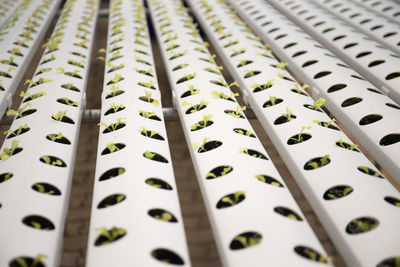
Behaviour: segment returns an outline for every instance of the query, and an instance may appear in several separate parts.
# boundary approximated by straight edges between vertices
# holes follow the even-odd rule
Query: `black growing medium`
[[[1,173],[0,176],[0,183],[6,182],[7,181],[11,179],[14,175],[11,173]]]
[[[346,227],[346,231],[347,233],[352,235],[357,234],[368,232],[374,229],[379,225],[379,221],[377,219],[370,217],[360,217],[355,219],[354,219],[349,223],[348,223]]]
[[[303,221],[303,220],[297,213],[290,209],[282,206],[279,206],[274,208],[274,212],[290,219],[299,221]]]
[[[31,188],[35,191],[39,192],[40,193],[46,194],[48,195],[59,196],[61,195],[61,191],[56,187],[48,183],[34,183]]]
[[[399,142],[400,142],[400,134],[398,133],[392,133],[387,135],[382,138],[381,139],[379,143],[382,146],[386,146],[395,144]]]
[[[370,114],[366,116],[361,119],[359,123],[362,126],[367,125],[381,120],[383,117],[381,115],[377,114]]]
[[[291,120],[288,120],[288,118],[282,115],[283,116],[278,117],[274,122],[274,125],[277,125],[285,123],[292,121]],[[297,116],[292,114],[291,117],[292,120],[296,119],[297,117]]]
[[[238,250],[248,248],[248,247],[256,245],[260,243],[262,239],[262,235],[256,232],[250,231],[246,232],[245,232],[238,235],[231,241],[230,245],[230,249],[233,250]]]
[[[391,257],[383,260],[376,265],[376,267],[396,267],[400,266],[398,264],[400,261],[400,256],[396,257]]]
[[[54,224],[48,219],[42,216],[38,215],[30,215],[23,218],[22,223],[28,226],[37,229],[44,230],[48,231],[56,229],[55,228]]]
[[[266,175],[255,175],[255,179],[256,178],[261,182],[272,185],[278,187],[284,187],[283,184],[274,178],[270,176]]]
[[[113,194],[111,195],[110,195],[101,200],[97,207],[99,209],[110,207],[119,203],[125,200],[126,199],[126,195],[122,194]]]
[[[222,165],[213,169],[206,175],[206,179],[213,179],[224,176],[228,174],[233,171],[233,167],[226,165]]]
[[[195,131],[203,129],[212,125],[214,122],[210,120],[209,119],[206,123],[202,120],[203,121],[200,121],[195,124],[196,126],[194,129],[192,126],[191,131]],[[200,126],[197,126],[198,125]]]
[[[326,200],[332,200],[339,199],[348,195],[352,193],[353,192],[353,188],[349,186],[345,185],[340,185],[332,187],[325,191],[324,195],[323,193],[323,198]]]
[[[104,114],[105,116],[119,112],[125,109],[125,107],[118,107],[118,109],[116,110],[113,108],[108,109]]]
[[[54,136],[56,137],[59,134],[48,134],[46,137],[46,139],[51,141],[63,144],[70,145],[71,143],[66,137],[62,136],[61,138],[56,138],[54,141],[50,138]]]
[[[238,204],[245,200],[245,193],[243,192],[238,194],[236,193],[232,193],[224,196],[217,202],[216,206],[218,209],[227,208]]]
[[[173,187],[168,183],[163,180],[156,178],[149,178],[147,179],[146,179],[145,183],[153,187],[160,189],[169,190],[173,190]]]
[[[384,178],[381,174],[374,170],[370,168],[363,166],[359,166],[357,169],[361,172],[366,174],[372,176],[379,178]]]
[[[351,149],[352,145],[348,143],[344,142],[339,142],[339,141],[335,143],[338,147],[353,151],[357,152],[361,152],[359,150],[355,148]]]
[[[159,154],[154,152],[149,152],[155,155],[151,158],[146,157],[146,153],[143,153],[143,156],[148,159],[155,161],[157,161],[163,163],[167,163],[169,162],[166,158]]]
[[[258,86],[253,89],[253,91],[254,93],[263,91],[268,89],[272,87],[274,85],[270,84],[262,84]]]
[[[245,153],[246,154],[253,157],[265,160],[268,160],[268,158],[263,154],[255,150],[251,149],[247,149]]]
[[[96,246],[102,246],[116,241],[120,239],[126,235],[126,233],[125,229],[116,227],[114,227],[105,231],[109,232],[108,233],[108,236],[105,236],[103,233],[99,235],[94,244]],[[111,240],[109,239],[109,235],[113,237]]]
[[[164,248],[160,248],[153,250],[151,253],[152,257],[161,262],[173,265],[184,265],[184,261],[183,260],[179,255],[172,251]]]
[[[322,167],[328,165],[331,161],[329,157],[324,159],[327,162],[323,162],[324,157],[317,157],[307,161],[304,165],[304,170],[314,170]],[[312,166],[314,165],[317,164],[317,166],[316,167]]]
[[[105,172],[99,177],[99,181],[103,181],[111,179],[123,174],[126,171],[125,168],[119,167],[115,167],[117,168],[113,168]]]
[[[9,262],[9,267],[22,267],[27,266],[42,267],[46,267],[45,264],[41,261],[37,259],[30,257],[25,256],[21,256],[16,258],[15,258]]]
[[[222,142],[215,140],[211,141],[209,141],[207,142],[198,149],[198,153],[202,153],[210,151],[219,147],[222,145]]]
[[[313,249],[309,247],[303,246],[296,246],[294,249],[295,253],[302,257],[303,257],[309,260],[321,263],[328,263],[328,258],[321,255],[320,253]]]
[[[395,206],[395,207],[399,207],[400,209],[400,199],[394,197],[388,196],[387,196],[383,199],[387,202]]]
[[[165,140],[164,137],[163,137],[159,134],[157,133],[152,135],[152,131],[147,131],[143,132],[142,130],[141,134],[144,136],[158,140]]]

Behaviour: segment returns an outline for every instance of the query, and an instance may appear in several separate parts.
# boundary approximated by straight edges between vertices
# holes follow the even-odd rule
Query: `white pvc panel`
[[[3,240],[0,244],[0,266],[14,266],[24,261],[27,266],[36,260],[36,266],[59,266],[69,196],[79,132],[81,113],[84,108],[83,100],[87,79],[92,44],[98,9],[98,1],[89,0],[83,1],[71,0],[66,2],[59,20],[49,41],[53,44],[46,49],[20,107],[20,111],[13,122],[1,150],[0,170],[0,235]],[[56,40],[58,47],[51,42]]]
[[[367,7],[371,10],[388,18],[399,23],[400,23],[400,7],[399,2],[396,2],[396,0],[385,0],[387,1],[379,0],[351,0],[355,2],[362,4]]]
[[[151,16],[166,67],[171,87],[175,96],[175,101],[208,213],[223,267],[247,266],[258,267],[269,265],[274,266],[317,266],[322,263],[310,261],[306,254],[311,253],[321,262],[329,262],[303,215],[293,199],[257,137],[230,89],[221,75],[212,55],[208,52],[207,45],[203,41],[195,24],[180,1],[173,0],[165,1],[152,0],[148,2]],[[282,215],[281,210],[290,211]]]
[[[366,167],[375,172],[374,174],[381,176],[370,162],[356,148],[351,150],[352,143],[341,130],[323,127],[312,121],[316,120],[327,122],[331,120],[324,112],[306,108],[313,105],[313,99],[300,90],[301,94],[296,92],[294,79],[271,54],[258,49],[264,46],[228,5],[222,1],[216,2],[204,0],[200,2],[192,0],[188,3],[207,36],[240,86],[248,101],[288,167],[314,209],[317,215],[349,266],[372,266],[398,252],[396,244],[400,241],[395,221],[400,221],[400,213],[394,212],[400,208],[389,202],[385,201],[388,196],[394,196],[399,200],[400,194],[387,180],[361,171]],[[314,169],[307,161],[328,155],[330,161],[327,165]],[[275,123],[278,117],[287,112],[287,108],[291,109],[296,117],[289,121],[279,124]],[[372,225],[363,230],[351,228],[355,221],[359,222],[367,218]],[[249,48],[239,55],[232,56],[232,50],[237,50],[242,47]],[[246,77],[252,72],[257,74],[251,77]],[[270,100],[275,97],[275,106]],[[227,32],[231,36],[222,38]],[[385,242],[385,246],[380,245]]]
[[[269,44],[276,55],[283,61],[289,63],[290,68],[300,80],[309,85],[315,99],[321,96],[327,99],[326,106],[333,115],[357,140],[394,179],[400,184],[400,165],[397,159],[400,157],[400,127],[398,121],[400,109],[397,105],[346,65],[266,2],[261,0],[256,2],[242,1],[229,1],[236,6],[247,22],[264,41]],[[374,123],[368,123],[370,117],[378,118],[383,117]],[[369,116],[375,114],[380,116]]]
[[[105,266],[142,266],[151,267],[164,266],[168,263],[187,267],[191,266],[185,236],[174,176],[161,104],[161,97],[157,82],[146,16],[146,10],[141,0],[112,0],[110,4],[110,12],[104,86],[102,97],[101,122],[97,154],[97,160],[86,266],[100,267]],[[107,148],[111,144],[122,146],[113,152]],[[144,156],[146,152],[154,154],[153,160]],[[147,118],[140,115],[145,112],[155,114]],[[108,239],[107,232],[111,236],[116,235]],[[151,103],[146,101],[151,98]]]
[[[21,5],[29,5],[30,0],[24,0],[26,1],[20,0],[4,0],[0,1],[0,29],[4,26],[9,18],[14,15],[14,14],[20,6]]]

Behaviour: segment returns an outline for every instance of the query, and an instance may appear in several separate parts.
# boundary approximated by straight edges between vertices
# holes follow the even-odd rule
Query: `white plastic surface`
[[[0,174],[11,173],[12,177],[0,183],[0,235],[3,239],[0,243],[0,266],[6,266],[19,259],[27,258],[40,260],[47,267],[54,267],[59,266],[64,230],[64,221],[66,216],[79,130],[81,114],[83,107],[81,101],[85,90],[90,59],[90,51],[97,18],[98,1],[86,0],[87,1],[71,0],[65,4],[61,17],[52,36],[60,38],[58,49],[52,52],[46,49],[33,78],[35,82],[42,78],[46,80],[44,83],[28,88],[27,93],[31,95],[42,92],[47,93],[28,102],[21,103],[21,107],[31,103],[25,110],[36,109],[34,113],[14,120],[10,128],[14,132],[20,127],[28,126],[30,130],[16,136],[9,133],[0,152],[6,152],[5,148],[11,148],[13,141],[19,141],[18,147],[23,148],[20,152],[0,161]],[[73,124],[58,121],[52,118],[52,114],[56,114],[60,111],[67,111],[66,116],[73,120]],[[52,141],[46,138],[50,133],[56,135],[60,133],[69,140],[69,144]],[[60,72],[60,66],[67,71],[79,70],[80,79],[68,76]],[[60,161],[50,159],[50,165],[40,160],[44,156],[56,156]],[[66,89],[60,85],[71,83],[78,88],[79,92]],[[70,106],[56,101],[65,97],[76,104]],[[41,219],[33,218],[32,222],[22,222],[29,216],[40,216],[45,218],[47,222]],[[81,62],[82,68],[67,63],[70,59]],[[86,49],[73,44],[85,41]],[[76,34],[86,32],[85,37],[78,38]],[[44,59],[52,58],[53,55],[55,59],[44,64]],[[46,68],[52,69],[41,74],[36,73]],[[71,52],[78,52],[81,56],[72,55]]]
[[[1,29],[10,17],[14,15],[14,14],[20,6],[23,3],[28,5],[29,4],[29,0],[24,1],[22,0],[4,0],[0,1],[0,29]]]
[[[362,4],[367,7],[371,10],[388,18],[399,23],[400,23],[400,6],[398,1],[394,0],[388,0],[384,1],[378,0],[351,0],[355,2]]]
[[[249,32],[246,24],[238,18],[233,10],[222,1],[216,2],[204,0],[200,2],[191,0],[189,4],[202,28],[242,89],[247,95],[248,101],[294,177],[299,184],[315,211],[317,215],[337,247],[344,256],[348,266],[375,266],[379,262],[397,253],[397,245],[400,241],[396,224],[392,221],[400,221],[400,213],[393,212],[399,209],[384,200],[386,196],[395,196],[399,199],[400,195],[394,187],[386,180],[362,173],[357,168],[361,166],[376,170],[374,166],[357,150],[346,149],[337,145],[339,139],[351,146],[351,142],[342,131],[322,127],[312,121],[317,120],[327,122],[331,120],[326,114],[304,107],[304,105],[314,105],[311,97],[293,92],[295,85],[294,79],[285,69],[275,68],[280,63],[273,58],[271,53],[266,53],[267,57],[256,52],[253,47],[263,45],[253,33]],[[346,228],[351,221],[364,216],[379,220],[379,226],[375,229],[368,232],[358,234],[363,239],[357,238],[357,234],[350,234],[346,232]],[[328,165],[312,170],[304,170],[307,160],[328,155],[331,161]],[[329,189],[344,185],[352,190],[348,195],[333,199],[327,195]],[[275,125],[274,121],[285,112],[287,107],[291,109],[296,118],[283,124]],[[311,138],[301,143],[289,145],[288,140],[298,139],[303,126],[311,129],[304,129],[304,134],[310,134]],[[271,95],[283,101],[273,106],[264,107]],[[255,86],[264,84],[272,80],[271,87],[261,91],[253,92]],[[241,47],[248,47],[246,51],[239,55],[231,57],[232,51]],[[243,78],[251,70],[256,70],[262,72],[252,77]],[[226,32],[230,32],[231,37],[219,40]],[[292,80],[283,79],[279,77],[279,73]],[[246,61],[251,63],[242,66]],[[225,29],[220,32],[216,29]],[[386,246],[381,246],[384,241]]]
[[[141,0],[113,0],[110,4],[110,13],[104,87],[102,97],[101,122],[109,125],[120,120],[126,127],[104,134],[107,127],[103,125],[100,126],[94,189],[86,266],[100,267],[119,266],[144,266],[148,267],[165,266],[164,260],[171,263],[176,262],[172,257],[165,256],[159,260],[155,258],[157,254],[156,249],[166,249],[176,254],[182,261],[181,266],[191,266],[185,236],[174,176],[161,104],[161,97],[157,82],[146,19],[146,10]],[[104,227],[108,230],[114,227],[124,229],[126,235],[118,240],[101,245],[98,241],[102,233],[99,229]],[[122,143],[126,146],[119,151],[102,155],[110,142],[115,143]],[[158,153],[166,159],[167,163],[151,160],[142,155],[147,151]],[[165,188],[158,188],[149,184],[149,179],[160,179],[171,187]],[[123,201],[101,205],[106,198],[119,193]],[[152,217],[148,214],[154,209],[164,209],[165,219]],[[161,121],[153,120],[139,115],[141,110],[157,114]],[[123,168],[124,172],[105,181],[107,171]],[[151,92],[151,98],[158,101],[157,105],[140,100],[139,97],[145,96],[146,91]],[[111,88],[124,91],[124,93],[111,97],[106,97],[112,92]],[[124,80],[107,85],[116,75],[121,75]],[[108,114],[107,111],[113,110],[112,105],[119,107],[117,112]],[[149,71],[148,75],[139,73],[136,69]],[[146,82],[151,89],[138,84]],[[152,132],[145,135],[141,134],[144,130]],[[177,220],[168,218],[172,214]],[[163,140],[148,137],[157,136]],[[124,66],[115,71],[116,66]]]
[[[246,266],[259,267],[268,265],[273,266],[318,266],[319,264],[297,254],[293,248],[300,246],[306,246],[324,254],[323,250],[277,172],[260,142],[253,133],[251,136],[234,132],[235,127],[252,132],[252,127],[241,111],[229,87],[225,82],[199,34],[195,24],[180,1],[154,1],[149,1],[149,8],[171,85],[175,93],[177,107],[210,220],[223,266],[227,267]],[[242,192],[245,197],[240,201],[232,203],[224,208],[217,208],[218,203],[223,200],[226,205],[227,195]],[[292,220],[273,211],[280,206],[286,207],[300,216],[302,221]],[[268,175],[284,187],[279,187],[257,180],[256,175]],[[260,243],[254,234],[250,240],[235,237],[247,232],[254,232],[262,236]],[[225,175],[215,177],[210,173],[215,167],[224,166]],[[210,141],[219,141],[222,145],[209,150],[203,144]],[[195,128],[196,123],[203,120],[214,123],[207,127]],[[200,103],[207,106],[197,111],[191,113],[189,108]],[[268,159],[251,156],[243,151],[253,154],[253,149]],[[241,113],[242,118],[224,113],[229,110]],[[186,96],[185,93],[192,89],[193,94]],[[232,100],[219,98],[223,94]],[[220,81],[222,86],[209,81]],[[199,153],[203,148],[208,151]],[[182,81],[184,77],[191,80]]]

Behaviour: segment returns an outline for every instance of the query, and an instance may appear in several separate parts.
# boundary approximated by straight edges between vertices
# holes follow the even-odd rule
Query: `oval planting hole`
[[[384,178],[380,173],[370,168],[364,166],[360,166],[356,168],[359,170],[359,171],[372,176],[379,178]]]
[[[378,267],[398,267],[399,265],[400,260],[400,256],[398,257],[393,257],[385,259],[382,261],[378,263],[379,264],[375,266]]]
[[[54,224],[48,219],[42,216],[36,215],[31,215],[23,218],[22,222],[26,225],[30,227],[42,230],[48,230],[46,231],[52,230],[56,229],[55,228]]]
[[[241,152],[250,156],[261,159],[265,160],[269,160],[268,159],[266,156],[259,152],[255,150],[246,148],[241,148]]]
[[[263,108],[267,108],[272,106],[277,105],[283,102],[285,100],[278,98],[273,98],[271,101],[271,99],[263,104]]]
[[[364,233],[370,231],[374,229],[379,225],[379,221],[378,220],[371,217],[360,217],[355,219],[354,219],[349,223],[348,224],[346,228],[346,232],[350,234],[357,234]]]
[[[331,161],[329,157],[329,155],[325,155],[324,157],[320,157],[314,158],[310,160],[305,163],[304,168],[306,170],[312,170],[323,167],[324,166],[328,165]]]
[[[69,140],[60,133],[58,134],[49,134],[46,136],[46,140],[47,139],[51,141],[63,144],[69,145],[72,143]]]
[[[34,183],[31,188],[35,191],[37,191],[37,192],[49,195],[57,196],[61,195],[61,191],[56,187],[48,183]]]
[[[333,93],[333,92],[341,90],[347,87],[347,85],[345,84],[336,84],[332,86],[326,91],[329,93]]]
[[[255,136],[254,132],[252,132],[248,130],[241,128],[234,128],[233,131],[239,134],[244,135],[250,137],[256,138],[256,136]]]
[[[150,178],[146,179],[145,183],[153,187],[166,190],[173,190],[172,186],[166,182],[160,179],[156,178]]]
[[[323,71],[318,73],[312,78],[316,79],[326,76],[332,73],[329,71]]]
[[[190,107],[190,108],[186,110],[185,114],[191,114],[197,112],[206,108],[208,106],[204,104],[197,104]]]
[[[275,207],[274,210],[277,213],[283,216],[293,220],[302,221],[302,219],[297,213],[290,209],[285,207],[279,206],[280,207]]]
[[[382,119],[383,117],[381,115],[377,114],[370,114],[362,118],[359,122],[360,125],[362,126],[371,124],[376,122]]]
[[[209,120],[205,121],[204,120],[200,121],[196,123],[191,126],[191,131],[195,131],[203,129],[210,126],[214,123],[213,121]]]
[[[252,63],[254,62],[251,60],[241,60],[239,64],[238,63],[237,68],[239,68]]]
[[[158,132],[146,130],[144,129],[145,130],[141,130],[141,134],[144,136],[155,139],[160,140],[165,140]]]
[[[295,252],[300,256],[312,261],[320,263],[328,263],[329,261],[330,260],[326,257],[321,255],[320,253],[313,249],[309,247],[303,246],[296,246],[294,249]]]
[[[59,158],[58,157],[46,155],[47,156],[42,156],[40,159],[40,161],[44,163],[52,166],[61,167],[65,167],[67,166],[65,162]]]
[[[126,195],[122,194],[113,194],[109,196],[108,196],[102,200],[100,202],[97,207],[99,209],[106,208],[117,204],[125,200],[126,199]]]
[[[386,103],[385,105],[392,108],[400,110],[400,107],[394,104],[390,103]]]
[[[102,151],[101,155],[105,155],[119,151],[125,148],[126,146],[125,144],[119,143],[113,144],[115,143],[108,143],[106,148]]]
[[[173,68],[173,72],[174,71],[185,68],[189,66],[188,64],[179,64],[181,65],[177,65],[177,66]]]
[[[67,98],[68,97],[63,97],[65,98],[61,98],[57,99],[57,102],[62,104],[74,107],[78,107],[79,106],[79,102],[77,102]]]
[[[392,73],[386,76],[385,78],[386,80],[390,80],[400,77],[400,72],[396,72]]]
[[[305,133],[300,133],[295,135],[294,135],[288,139],[287,144],[290,145],[298,144],[306,141],[312,138],[313,137],[309,134]]]
[[[124,168],[120,167],[115,167],[117,168],[113,168],[105,172],[99,177],[99,181],[103,181],[111,179],[123,174],[126,170]]]
[[[11,173],[3,173],[1,174],[0,175],[0,183],[6,182],[6,181],[10,180],[13,176],[13,174]]]
[[[160,119],[154,112],[148,112],[141,110],[140,112],[139,110],[139,115],[148,119],[159,121],[161,121],[161,117]]]
[[[217,208],[220,209],[230,207],[238,204],[244,200],[245,200],[245,192],[243,191],[235,191],[237,192],[226,195],[220,199],[216,205]]]
[[[224,110],[224,114],[225,113],[235,118],[239,118],[244,119],[245,117],[239,112],[232,110]]]
[[[144,157],[151,160],[160,162],[164,163],[168,163],[168,160],[166,158],[159,154],[154,152],[146,151],[143,155]]]
[[[262,235],[256,232],[248,231],[250,232],[245,232],[238,235],[231,241],[230,245],[230,249],[234,250],[238,250],[250,247],[259,244],[262,240]]]
[[[289,115],[285,114],[285,116],[283,115],[277,118],[274,122],[275,125],[277,125],[289,122],[297,118],[297,116],[292,114]]]
[[[341,198],[346,196],[353,192],[353,188],[349,186],[345,185],[340,185],[332,187],[325,192],[323,196],[324,199],[327,200],[333,200]]]
[[[335,144],[339,147],[349,150],[357,152],[361,152],[355,148],[359,146],[355,144],[352,145],[348,143],[341,141],[343,140],[338,140]]]
[[[176,265],[184,265],[184,262],[180,256],[174,252],[170,250],[162,248],[158,248],[160,249],[156,249],[151,252],[152,257],[159,261],[167,264]]]
[[[105,116],[119,112],[125,109],[126,108],[122,105],[118,105],[120,106],[116,106],[112,107],[105,112],[104,114]]]
[[[376,60],[371,62],[370,62],[368,66],[368,67],[372,67],[385,63],[385,60]]]
[[[394,197],[388,196],[387,196],[383,199],[387,202],[395,206],[395,207],[399,207],[400,209],[400,199]]]
[[[253,90],[254,94],[256,92],[260,92],[268,89],[272,87],[274,85],[271,83],[268,83],[259,85],[258,84],[254,85]]]
[[[396,133],[392,133],[385,136],[380,140],[379,144],[382,146],[386,146],[394,144],[400,142],[400,134]]]
[[[54,114],[50,117],[54,120],[60,122],[71,124],[75,124],[73,120],[69,117],[64,115],[59,116],[58,114]]]
[[[212,141],[210,141],[205,143],[201,146],[199,147],[198,152],[199,153],[203,153],[209,151],[210,151],[217,148],[222,145],[222,142],[214,140]]]
[[[102,232],[101,233],[96,240],[94,245],[97,246],[101,246],[112,243],[120,239],[125,236],[127,232],[126,231],[125,229],[116,227],[112,227],[111,229],[107,229],[106,227],[104,227],[96,229]]]
[[[7,139],[11,139],[12,138],[23,134],[29,131],[31,129],[26,125],[24,126],[22,126],[15,130],[10,132],[5,132],[8,133]]]
[[[21,113],[21,115],[19,115],[15,118],[18,119],[25,117],[34,113],[38,110],[35,109],[29,109]]]
[[[364,99],[357,97],[352,97],[347,99],[342,102],[341,107],[346,107],[354,105],[362,101]]]
[[[360,58],[368,55],[372,53],[373,52],[367,51],[363,51],[365,52],[362,52],[356,55],[356,58]]]
[[[255,76],[261,73],[261,71],[255,70],[251,71],[248,71],[244,76],[245,79],[248,78]]]
[[[278,187],[284,187],[283,184],[274,178],[270,176],[266,175],[255,175],[255,179],[256,178],[260,181],[264,183],[265,183]]]
[[[221,165],[223,166],[219,166],[213,169],[206,175],[206,179],[213,179],[224,176],[233,171],[233,167],[225,165]]]
[[[46,267],[44,263],[40,260],[39,256],[35,258],[23,256],[15,258],[9,262],[9,267],[31,267]]]
[[[108,99],[122,94],[126,91],[121,90],[117,90],[117,91],[112,92],[108,94],[107,93],[106,99]]]
[[[182,98],[188,97],[192,95],[196,95],[200,93],[200,90],[198,89],[193,88],[193,89],[188,90],[181,95],[181,99]]]
[[[148,211],[148,214],[152,217],[158,220],[164,221],[167,222],[174,222],[172,223],[178,222],[175,216],[170,212],[163,209],[152,209]]]
[[[302,68],[313,65],[313,64],[318,63],[318,60],[312,60],[305,62],[302,66]]]

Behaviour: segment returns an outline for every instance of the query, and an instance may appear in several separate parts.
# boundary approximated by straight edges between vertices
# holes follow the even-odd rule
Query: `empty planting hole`
[[[174,252],[170,250],[162,248],[158,248],[160,249],[156,249],[151,252],[152,257],[157,260],[166,264],[177,265],[184,265],[184,262],[180,256]]]
[[[305,62],[302,66],[303,68],[309,66],[314,65],[312,64],[318,63],[318,60],[312,60]]]
[[[368,125],[376,122],[382,119],[383,117],[381,115],[377,114],[370,114],[366,116],[365,116],[359,121],[359,125],[364,126],[364,125]]]
[[[370,51],[366,51],[362,52],[356,55],[356,58],[360,58],[371,54],[373,53]]]
[[[312,78],[316,79],[326,76],[332,73],[330,72],[332,71],[324,71],[320,72],[313,76],[315,77]]]
[[[327,90],[328,93],[332,93],[343,89],[347,87],[347,85],[345,84],[336,84],[332,86]]]
[[[385,60],[377,60],[370,62],[368,66],[368,67],[372,67],[382,64],[386,62]]]
[[[400,72],[394,72],[390,74],[385,77],[386,80],[391,80],[397,78],[399,78],[400,76]]]
[[[392,133],[385,136],[380,140],[379,144],[382,146],[387,146],[395,144],[399,142],[400,142],[400,134],[396,133]]]
[[[357,97],[352,97],[347,99],[342,102],[341,107],[346,107],[354,105],[361,102],[364,99]]]

